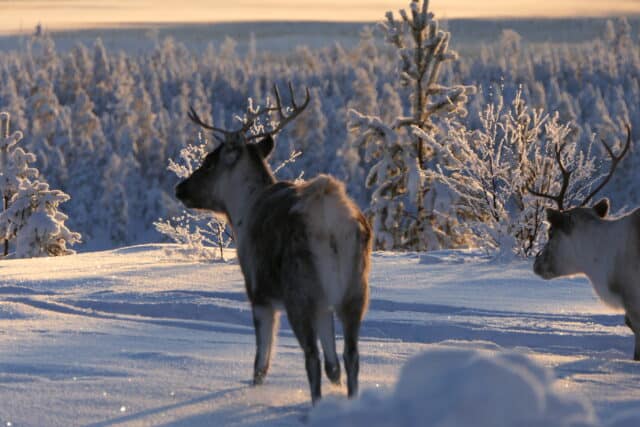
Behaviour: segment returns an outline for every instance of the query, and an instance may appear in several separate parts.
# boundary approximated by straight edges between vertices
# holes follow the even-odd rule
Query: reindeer
[[[319,337],[323,350],[326,375],[333,384],[341,384],[340,364],[336,352],[334,325],[334,311],[342,323],[345,343],[343,356],[347,377],[348,397],[357,395],[359,364],[358,341],[360,325],[368,304],[368,275],[370,260],[372,233],[367,221],[355,204],[347,195],[343,184],[324,174],[304,183],[278,182],[265,160],[274,148],[274,135],[303,111],[310,101],[308,88],[302,106],[296,103],[293,87],[289,84],[292,107],[284,108],[278,88],[274,86],[276,105],[260,110],[249,109],[243,126],[236,130],[229,131],[204,123],[192,108],[188,117],[195,123],[211,131],[220,144],[206,156],[201,166],[176,187],[176,197],[189,208],[204,209],[226,216],[234,233],[239,261],[252,311],[256,338],[256,350],[253,378],[253,385],[262,385],[268,371],[279,320],[279,310],[284,308],[294,333],[303,351],[312,402],[321,398],[321,369],[317,341]],[[260,116],[274,114],[280,120],[270,131],[247,134]]]
[[[547,209],[546,214],[550,227],[548,233],[548,242],[535,259],[533,271],[544,279],[549,279],[582,273],[588,277],[596,293],[606,305],[625,310],[625,322],[635,335],[634,360],[640,361],[640,208],[629,214],[616,218],[607,217],[610,202],[606,198],[601,200],[591,207],[585,207],[607,183],[613,175],[619,163],[628,151],[631,144],[631,128],[627,124],[627,140],[619,155],[615,155],[611,147],[603,140],[604,147],[611,160],[610,171],[604,179],[578,206],[564,210],[564,201],[572,173],[562,162],[562,146],[556,147],[556,162],[561,170],[562,182],[559,193],[555,195],[528,188],[529,192],[535,195],[555,201],[558,209]]]

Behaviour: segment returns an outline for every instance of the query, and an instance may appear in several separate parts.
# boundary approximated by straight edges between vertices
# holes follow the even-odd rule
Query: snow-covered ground
[[[250,387],[255,339],[238,264],[234,262],[196,262],[176,245],[148,245],[55,258],[0,261],[0,426],[253,426],[316,424],[335,409],[333,399],[343,399],[346,390],[322,383],[326,402],[309,415],[310,405],[302,354],[285,320],[282,325],[272,370],[263,387]],[[501,396],[509,377],[501,367],[515,356],[502,355],[501,348],[515,351],[554,371],[553,390],[561,399],[583,399],[585,417],[592,405],[599,423],[606,424],[621,412],[640,407],[640,363],[631,362],[633,339],[620,314],[612,312],[598,301],[584,278],[544,282],[532,275],[530,262],[495,263],[474,252],[438,252],[420,256],[415,254],[375,253],[373,260],[370,309],[362,328],[361,351],[361,390],[366,401],[384,401],[393,390],[404,362],[425,351],[431,352],[412,364],[440,364],[443,372],[456,372],[455,360],[464,361],[470,381],[484,369],[496,369],[497,374],[481,379],[488,396],[500,396],[510,405],[509,395]],[[439,411],[458,407],[445,388],[436,403]],[[407,369],[403,383],[420,384],[419,369]],[[438,379],[437,372],[430,372],[437,384],[447,384],[449,375]],[[478,361],[468,349],[479,350],[488,358]],[[466,373],[452,382],[466,387]],[[524,370],[535,376],[536,364]]]

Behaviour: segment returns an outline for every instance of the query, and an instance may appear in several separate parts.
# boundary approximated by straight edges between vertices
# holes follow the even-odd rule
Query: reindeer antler
[[[535,190],[528,185],[526,188],[528,192],[536,196],[546,198],[555,201],[559,210],[564,210],[564,199],[570,183],[571,174],[573,173],[573,170],[568,170],[562,161],[562,153],[566,146],[567,142],[555,145],[555,160],[559,167],[561,173],[562,181],[561,187],[559,193],[555,195],[544,193],[541,191]]]
[[[191,106],[188,116],[193,122],[202,127],[222,134],[226,137],[236,134],[243,134],[251,129],[255,122],[260,116],[272,112],[276,112],[279,118],[278,124],[271,130],[252,135],[246,137],[247,141],[262,137],[269,135],[273,135],[281,130],[304,110],[310,102],[310,93],[308,88],[306,88],[305,100],[301,106],[296,103],[294,90],[291,81],[288,84],[291,100],[291,107],[292,111],[287,115],[285,106],[283,108],[281,97],[277,85],[273,87],[276,100],[276,105],[273,107],[264,108],[253,111],[249,106],[243,126],[236,130],[230,131],[220,128],[218,128],[204,122]],[[214,137],[221,142],[225,141],[214,133]]]
[[[278,87],[274,84],[273,88],[277,106],[264,109],[258,113],[253,119],[257,118],[258,115],[274,111],[278,113],[279,121],[275,128],[268,131],[253,135],[248,136],[247,139],[249,140],[275,134],[281,130],[291,121],[299,115],[306,108],[310,101],[310,94],[308,86],[305,91],[305,98],[303,104],[299,105],[296,103],[294,90],[291,81],[288,85],[291,101],[292,112],[287,116],[285,109],[282,105],[282,101]],[[245,125],[247,131],[252,124],[251,123],[248,128],[246,124]]]
[[[607,153],[611,159],[611,165],[610,170],[608,174],[605,178],[584,200],[579,206],[582,207],[588,204],[588,203],[608,182],[611,178],[621,160],[625,156],[629,149],[631,144],[631,127],[629,123],[626,124],[627,134],[627,139],[623,148],[619,155],[617,156],[614,154],[612,149],[601,137],[601,141],[604,146]]]
[[[567,190],[569,186],[573,170],[568,170],[562,161],[562,153],[567,144],[567,143],[555,145],[555,159],[561,173],[562,183],[559,193],[555,195],[536,190],[528,186],[526,188],[528,192],[536,196],[546,198],[555,201],[559,210],[564,210],[564,201]],[[577,206],[582,207],[586,206],[591,200],[609,181],[613,175],[619,163],[627,153],[631,144],[631,126],[627,122],[626,126],[627,132],[627,139],[623,148],[619,155],[615,155],[612,148],[602,138],[601,141],[604,146],[607,153],[611,160],[611,163],[609,172],[603,181]]]
[[[200,126],[213,131],[221,133],[226,136],[231,134],[234,132],[227,131],[221,128],[214,127],[204,122],[199,116],[196,112],[192,105],[190,107],[190,111],[188,112],[188,116],[191,121]],[[214,134],[214,137],[220,142],[225,142],[220,137]]]

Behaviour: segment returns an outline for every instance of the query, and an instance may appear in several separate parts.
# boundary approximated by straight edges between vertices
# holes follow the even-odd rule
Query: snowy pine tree
[[[304,172],[305,176],[311,178],[320,173],[328,173],[330,165],[327,162],[327,158],[331,159],[333,155],[329,156],[325,152],[325,140],[326,136],[327,120],[323,112],[320,93],[318,89],[313,89],[310,91],[311,97],[311,101],[307,110],[296,119],[292,124],[290,132],[295,143],[295,149],[301,151],[302,154],[300,160],[296,165],[298,170]]]
[[[0,215],[0,227],[3,231],[6,239],[16,239],[15,257],[20,258],[68,255],[76,252],[66,247],[80,242],[80,234],[69,230],[64,223],[69,218],[65,214],[58,210],[59,205],[69,200],[70,196],[59,190],[50,190],[47,183],[37,181],[31,182],[23,179],[20,184],[18,190],[10,200],[9,208]]]
[[[19,191],[20,183],[24,180],[29,180],[38,176],[38,170],[29,166],[36,160],[34,155],[25,151],[17,145],[22,138],[22,133],[18,131],[10,133],[10,114],[6,112],[0,112],[0,195],[2,198],[2,212],[6,211],[9,207],[11,198]],[[4,231],[0,236],[3,243],[3,255],[7,257],[9,250],[9,239]]]
[[[40,172],[50,183],[59,186],[66,181],[67,171],[63,150],[69,147],[70,141],[70,131],[71,127],[69,113],[66,107],[61,106],[53,89],[53,85],[44,71],[40,71],[37,75],[34,87],[27,101],[27,109],[31,126],[29,135],[25,138],[28,149],[36,155]]]
[[[397,72],[400,83],[409,95],[412,104],[410,114],[397,117],[391,122],[384,122],[379,117],[366,115],[352,109],[349,113],[350,128],[358,134],[357,142],[366,147],[366,160],[373,162],[365,183],[374,190],[369,211],[373,221],[376,247],[383,249],[427,250],[455,244],[444,232],[442,218],[436,215],[437,197],[425,172],[437,162],[435,153],[430,150],[427,141],[441,138],[437,120],[466,114],[464,108],[468,94],[473,92],[474,88],[467,86],[443,86],[439,82],[444,64],[458,57],[449,50],[449,33],[440,29],[432,13],[428,12],[428,1],[412,0],[409,15],[404,9],[400,11],[402,21],[397,21],[391,12],[387,13],[387,21],[382,25],[387,41],[395,47],[400,58]]]
[[[16,146],[23,136],[20,132],[9,133],[10,117],[8,113],[0,113],[0,189],[3,199],[3,210],[0,214],[0,234],[4,243],[4,254],[7,255],[9,247],[8,242],[15,239],[15,256],[19,258],[26,257],[63,255],[75,253],[66,246],[80,242],[80,234],[70,231],[64,223],[69,218],[57,209],[60,204],[69,200],[69,196],[60,190],[50,190],[48,183],[30,180],[38,176],[38,171],[29,165],[37,160],[35,156]]]

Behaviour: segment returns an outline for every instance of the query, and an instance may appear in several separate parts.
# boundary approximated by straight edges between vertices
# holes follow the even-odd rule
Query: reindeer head
[[[534,264],[534,273],[546,279],[575,274],[583,272],[583,266],[585,262],[584,255],[589,252],[601,250],[601,248],[589,247],[594,245],[589,243],[595,231],[593,227],[597,225],[607,214],[609,210],[609,200],[605,198],[596,203],[593,207],[578,207],[563,211],[552,209],[546,209],[547,219],[549,223],[548,240],[541,252],[536,256]]]
[[[302,112],[311,99],[307,88],[305,102],[301,106],[296,105],[293,87],[289,84],[292,105],[288,115],[282,104],[278,89],[274,86],[276,106],[255,110],[249,107],[244,124],[240,129],[229,131],[204,123],[192,108],[189,114],[189,119],[212,132],[219,145],[205,157],[202,165],[176,187],[176,197],[184,203],[186,207],[209,210],[229,216],[230,205],[236,205],[240,200],[244,199],[259,186],[273,182],[274,178],[265,160],[274,148],[273,135],[278,132],[289,122]],[[249,135],[247,133],[261,115],[274,112],[278,117],[278,123],[267,131]],[[258,139],[257,143],[251,142]]]
[[[594,247],[595,236],[598,232],[598,224],[602,222],[609,210],[609,202],[606,198],[601,200],[591,207],[585,207],[589,202],[610,180],[620,162],[629,150],[631,142],[631,128],[627,124],[627,140],[619,155],[614,154],[613,149],[602,139],[604,147],[611,160],[609,172],[602,182],[586,196],[578,206],[568,209],[564,209],[565,195],[569,186],[572,172],[562,163],[562,145],[556,147],[555,155],[562,179],[560,191],[556,195],[528,188],[531,194],[554,201],[558,209],[547,209],[546,214],[549,226],[547,243],[535,259],[534,266],[534,273],[546,279],[580,273],[584,272],[585,264],[589,261],[584,256],[605,249]]]

